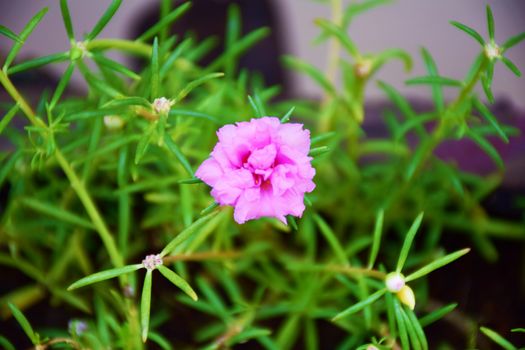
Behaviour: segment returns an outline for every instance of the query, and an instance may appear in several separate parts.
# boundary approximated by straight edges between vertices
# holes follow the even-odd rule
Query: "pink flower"
[[[217,135],[219,140],[209,158],[202,163],[196,173],[197,177],[212,187],[211,194],[220,205],[234,205],[234,220],[241,224],[248,220],[264,217],[275,217],[286,223],[285,215],[301,216],[304,210],[304,194],[313,190],[315,186],[312,180],[316,171],[311,165],[312,158],[308,156],[310,148],[310,132],[303,129],[303,124],[291,123],[281,124],[277,117],[264,117],[259,119],[253,119],[249,122],[240,122],[235,125],[227,125],[218,130]]]

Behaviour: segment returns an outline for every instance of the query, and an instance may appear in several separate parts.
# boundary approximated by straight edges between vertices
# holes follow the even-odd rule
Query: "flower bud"
[[[104,116],[103,120],[104,124],[108,130],[112,131],[121,130],[124,125],[124,121],[120,116],[114,115],[106,115],[108,116]]]
[[[412,310],[414,310],[415,304],[415,296],[413,291],[408,285],[404,285],[399,292],[396,293],[396,295],[401,302],[402,303],[406,305]]]
[[[485,45],[484,50],[486,57],[490,59],[488,60],[493,60],[499,58],[501,55],[501,51],[499,47],[499,46],[494,43],[489,43]]]
[[[358,62],[357,62],[354,67],[354,72],[357,77],[362,78],[366,78],[370,75],[372,68],[372,64],[370,60],[363,60]]]
[[[385,283],[387,288],[389,292],[395,293],[399,292],[405,285],[405,280],[404,276],[400,273],[396,272],[392,272],[387,275],[385,279]]]
[[[164,97],[159,97],[161,98],[157,98],[153,101],[152,106],[154,110],[157,114],[168,114],[174,102],[169,100]]]
[[[88,52],[86,45],[84,42],[79,41],[74,43],[73,42],[70,52],[70,59],[73,61],[77,60],[86,56]]]
[[[142,262],[143,266],[148,270],[153,270],[157,268],[158,266],[163,265],[163,261],[161,256],[158,254],[153,254],[145,257]]]

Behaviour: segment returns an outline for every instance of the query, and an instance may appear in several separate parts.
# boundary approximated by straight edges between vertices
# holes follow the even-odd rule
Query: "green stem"
[[[160,9],[161,19],[165,17],[170,13],[172,5],[172,1],[170,0],[162,0],[160,5]],[[169,35],[169,32],[170,26],[166,25],[161,29],[160,34],[160,42],[164,43],[167,39]]]
[[[386,277],[386,273],[376,270],[364,268],[346,266],[334,265],[329,265],[325,268],[329,271],[345,273],[351,276],[357,275],[360,276],[362,275],[372,277],[381,280]]]
[[[430,137],[422,141],[422,144],[418,147],[421,147],[423,153],[419,162],[416,167],[411,176],[407,178],[408,181],[416,177],[426,163],[428,159],[433,153],[435,149],[441,142],[447,133],[448,123],[446,119],[441,119],[438,125],[435,129]]]
[[[465,100],[473,90],[480,78],[487,64],[487,60],[485,58],[479,65],[476,71],[462,89],[459,93],[458,97],[447,107],[439,121],[439,123],[428,138],[422,140],[419,149],[422,153],[421,158],[416,167],[409,177],[399,186],[395,189],[386,201],[385,206],[389,206],[398,201],[408,189],[411,181],[416,178],[433,153],[435,149],[447,135],[450,124],[451,118],[456,116],[457,111],[456,110]]]
[[[32,109],[22,96],[20,94],[8,77],[5,71],[0,70],[0,82],[8,93],[13,99],[15,101],[19,104],[21,109],[26,115],[32,124],[39,127],[47,128],[46,124],[42,120],[37,117]]]
[[[522,225],[502,220],[490,219],[482,207],[478,205],[471,210],[467,219],[459,216],[448,215],[442,218],[435,218],[441,222],[448,228],[456,229],[460,233],[464,232],[469,233],[476,229],[487,236],[503,239],[511,240],[525,240],[525,229]],[[434,219],[431,215],[429,219]]]
[[[141,42],[121,39],[96,39],[86,43],[86,47],[88,51],[95,50],[115,49],[137,55],[138,56],[143,56],[149,58],[151,55],[152,49],[151,45],[146,44]]]
[[[79,178],[70,164],[63,155],[57,146],[55,152],[56,159],[69,180],[73,189],[74,189],[80,199],[97,230],[106,248],[112,262],[115,267],[120,267],[124,265],[123,260],[118,251],[112,236],[106,226],[86,188]],[[38,118],[27,102],[12,83],[4,71],[0,71],[0,82],[11,96],[18,104],[29,120],[33,125],[38,127],[47,128],[45,122]]]
[[[70,164],[57,147],[55,151],[55,156],[62,169],[68,178],[73,189],[74,189],[96,228],[103,242],[110,257],[112,264],[116,267],[121,267],[124,265],[123,260],[118,251],[114,240],[105,223],[95,205],[82,181],[79,178]]]
[[[303,266],[291,267],[290,269],[294,270],[313,271],[326,271],[338,273],[344,273],[350,276],[367,276],[381,280],[382,280],[386,277],[386,273],[377,270],[365,268],[348,266],[342,265],[314,265],[312,266]]]
[[[422,159],[411,177],[412,178],[417,174],[436,148],[447,134],[451,117],[455,117],[457,112],[456,110],[468,97],[476,85],[480,78],[482,73],[485,69],[488,62],[485,57],[480,64],[477,70],[472,77],[461,90],[455,101],[450,104],[440,120],[438,125],[434,130],[430,138],[424,141],[424,144],[420,147],[424,147]]]
[[[328,55],[328,62],[326,70],[326,76],[329,81],[333,84],[335,83],[336,74],[337,70],[341,47],[341,45],[338,39],[334,37],[330,40],[330,44]],[[333,23],[337,25],[341,25],[342,19],[342,0],[331,0],[331,5],[332,19]],[[328,99],[329,95],[325,93],[324,99]]]
[[[58,337],[60,338],[54,338],[45,342],[45,343],[41,345],[40,344],[40,348],[45,349],[53,345],[62,343],[70,345],[73,349],[82,349],[81,345],[79,343],[72,339],[63,337]],[[39,345],[37,345],[36,349],[38,349]]]
[[[128,312],[127,317],[129,321],[130,336],[128,336],[123,348],[137,350],[141,350],[145,348],[143,341],[142,343],[141,333],[140,316],[136,306],[134,300],[130,299],[126,299],[126,304]]]
[[[234,259],[239,257],[243,255],[243,253],[238,251],[228,251],[218,252],[210,251],[208,252],[199,252],[195,253],[178,255],[174,255],[168,256],[163,258],[163,263],[165,264],[172,263],[178,261],[196,261],[219,260],[223,260]]]
[[[326,79],[333,85],[335,83],[341,47],[340,42],[334,37],[332,37],[329,42],[328,60],[325,72]],[[332,16],[332,20],[336,25],[340,25],[342,21],[342,0],[331,0]],[[331,115],[325,115],[319,119],[319,123],[318,127],[320,132],[325,132],[329,130],[331,125]],[[325,92],[322,99],[321,110],[326,110],[326,106],[331,102],[333,98],[331,94],[327,92]]]
[[[459,106],[472,91],[480,79],[482,73],[486,68],[487,63],[488,65],[488,59],[484,56],[476,72],[463,88],[455,101],[449,106],[449,111],[452,111]]]
[[[353,93],[354,101],[351,101],[349,105],[351,114],[353,120],[348,121],[348,153],[353,160],[357,162],[359,157],[360,147],[359,139],[360,127],[364,120],[364,92],[366,84],[366,79],[358,77],[356,77],[356,81],[354,85],[354,89]]]

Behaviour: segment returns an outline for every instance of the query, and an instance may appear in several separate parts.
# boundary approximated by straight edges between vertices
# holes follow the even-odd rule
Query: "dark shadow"
[[[283,87],[283,91],[287,91],[287,78],[279,60],[283,52],[283,40],[279,35],[281,26],[273,0],[237,0],[233,1],[219,0],[193,0],[191,9],[171,26],[170,34],[175,34],[180,38],[189,32],[193,33],[197,40],[201,41],[211,36],[215,37],[219,40],[219,44],[199,62],[204,66],[210,63],[224,50],[224,36],[227,20],[228,7],[232,4],[238,4],[242,20],[242,35],[246,35],[257,28],[266,27],[270,28],[271,34],[246,52],[239,60],[239,67],[248,69],[250,71],[258,72],[263,76],[267,86],[278,84]],[[156,2],[146,13],[140,14],[138,19],[131,22],[137,24],[130,30],[132,38],[136,38],[157,22],[159,17],[159,8]],[[174,1],[173,8],[181,3],[181,1]]]

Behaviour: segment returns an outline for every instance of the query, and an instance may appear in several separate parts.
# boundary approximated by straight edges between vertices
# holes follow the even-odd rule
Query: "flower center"
[[[272,189],[272,185],[270,180],[269,177],[265,177],[265,175],[261,174],[253,173],[254,183],[256,187],[260,187],[261,190],[265,191],[270,190]]]
[[[261,185],[263,181],[262,176],[257,174],[253,174],[254,182],[255,182],[255,186],[259,186]]]
[[[245,167],[247,166],[255,172],[268,169],[273,168],[277,153],[277,149],[274,144],[270,144],[262,148],[253,150],[247,157]]]
[[[274,171],[276,164],[277,149],[274,144],[270,144],[261,148],[248,152],[241,157],[242,167],[250,172],[253,177],[255,187],[259,187],[265,191],[272,189],[272,184],[270,180],[270,177]]]

